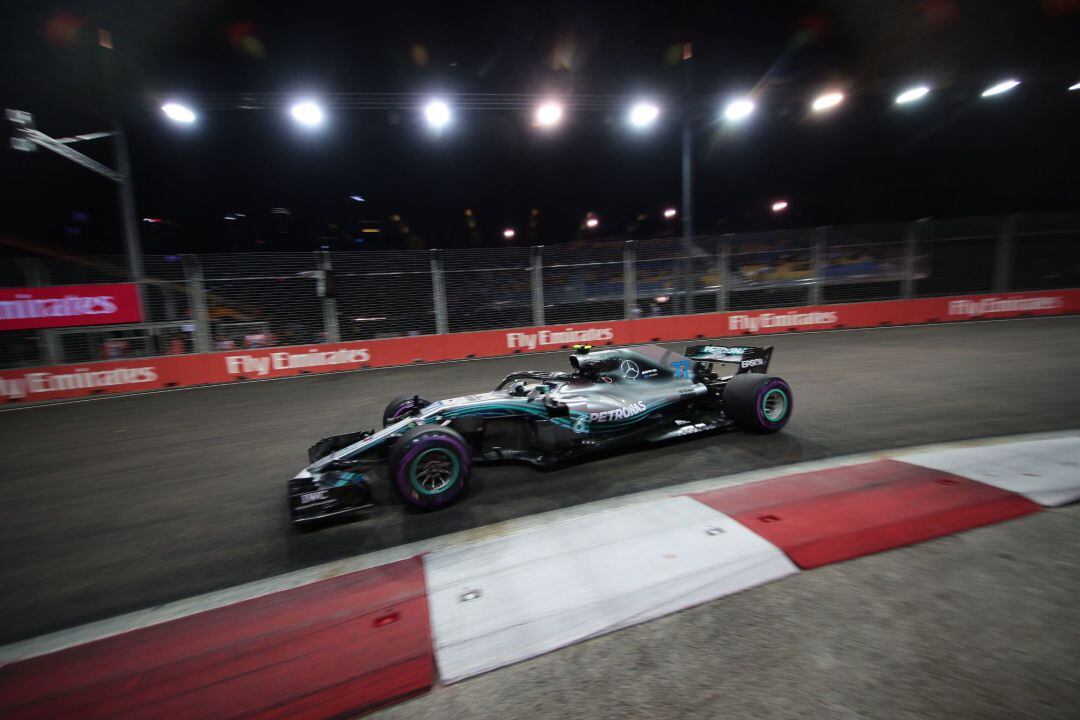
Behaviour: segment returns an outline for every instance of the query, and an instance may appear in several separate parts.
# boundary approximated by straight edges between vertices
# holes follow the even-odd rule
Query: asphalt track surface
[[[516,466],[478,468],[464,501],[432,514],[405,510],[384,484],[375,494],[385,503],[362,520],[300,535],[288,529],[283,483],[305,464],[307,446],[322,436],[378,425],[386,400],[410,392],[436,399],[489,389],[506,373],[519,369],[565,369],[566,353],[356,372],[40,406],[0,412],[4,497],[0,514],[0,644],[353,555],[566,506],[709,477],[841,455],[921,444],[1080,427],[1080,318],[1039,319],[778,336],[766,340],[777,347],[770,370],[793,384],[795,416],[784,432],[769,437],[728,432],[591,460],[548,472]]]

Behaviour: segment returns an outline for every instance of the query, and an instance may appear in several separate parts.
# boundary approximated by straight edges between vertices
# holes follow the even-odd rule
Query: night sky
[[[629,231],[637,238],[674,231],[659,213],[680,201],[680,125],[674,107],[664,106],[660,124],[645,133],[627,128],[624,108],[570,111],[562,128],[538,133],[527,110],[459,111],[450,129],[435,138],[415,109],[329,110],[326,126],[315,132],[297,129],[285,108],[235,110],[254,92],[342,99],[342,93],[459,93],[647,96],[679,98],[687,80],[681,45],[691,41],[697,230],[704,233],[786,226],[903,221],[919,218],[1080,209],[1080,93],[1065,90],[1080,79],[1080,0],[838,0],[818,2],[584,3],[373,3],[43,2],[5,3],[2,96],[6,106],[32,111],[39,129],[55,137],[110,128],[110,94],[115,94],[130,138],[139,216],[164,220],[142,228],[147,252],[340,249],[505,245],[502,228],[518,227],[517,243],[573,241],[587,211],[601,218],[597,236],[625,236],[640,213],[648,217]],[[118,212],[113,184],[49,153],[2,152],[3,236],[79,252],[121,252]],[[759,111],[737,130],[718,122],[725,98],[754,90]],[[191,128],[170,124],[157,108],[167,99],[188,99],[201,115]],[[843,89],[848,99],[833,114],[810,117],[806,105],[829,86]],[[894,94],[916,81],[936,87],[923,104],[894,107]],[[994,81],[1012,75],[1024,83],[997,99],[979,99],[979,93]],[[110,141],[80,144],[80,149],[111,164]],[[114,52],[97,46],[99,27],[111,29]],[[778,197],[790,201],[789,212],[774,217],[768,206]],[[536,233],[525,232],[533,207],[540,212]],[[476,232],[466,227],[466,207],[478,218]],[[364,227],[382,227],[382,236],[358,233]],[[113,64],[115,82],[107,82],[107,61]]]

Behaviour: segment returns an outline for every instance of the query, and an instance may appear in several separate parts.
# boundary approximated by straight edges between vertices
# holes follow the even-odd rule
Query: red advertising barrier
[[[137,284],[103,284],[99,285],[75,285],[20,288],[0,288],[0,331],[81,326],[140,322],[142,317]]]
[[[0,371],[0,401],[31,401],[259,379],[480,357],[491,357],[565,349],[580,343],[602,346],[807,331],[1080,313],[1080,289],[902,300],[704,314],[448,334],[233,351]]]

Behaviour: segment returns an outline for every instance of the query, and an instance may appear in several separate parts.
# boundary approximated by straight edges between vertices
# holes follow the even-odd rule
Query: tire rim
[[[443,491],[455,482],[460,472],[460,464],[458,459],[452,452],[439,448],[433,448],[423,452],[412,464],[410,471],[410,479],[413,486],[419,492],[429,495],[437,494]]]
[[[786,394],[780,388],[775,388],[766,393],[762,401],[762,411],[765,418],[768,422],[775,423],[783,419],[787,411],[788,402]]]

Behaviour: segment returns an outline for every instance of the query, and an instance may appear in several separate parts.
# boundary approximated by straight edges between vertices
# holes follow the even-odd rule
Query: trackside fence
[[[14,368],[474,332],[499,329],[668,318],[689,315],[1080,287],[1080,214],[1022,215],[859,226],[838,226],[650,240],[590,240],[550,246],[434,250],[215,254],[145,257],[144,321],[137,324],[0,332],[0,368]],[[0,285],[22,287],[127,282],[123,257],[94,256],[77,258],[31,257],[0,261]]]

